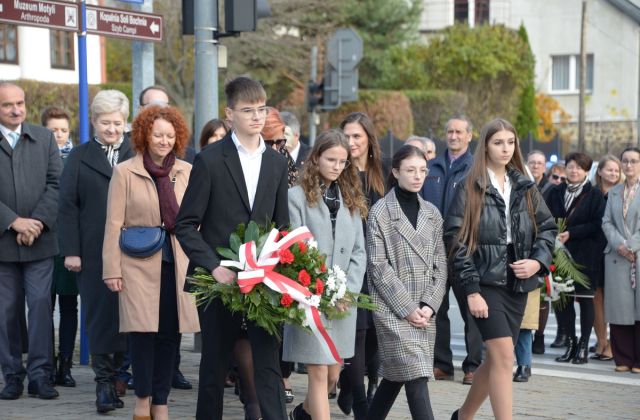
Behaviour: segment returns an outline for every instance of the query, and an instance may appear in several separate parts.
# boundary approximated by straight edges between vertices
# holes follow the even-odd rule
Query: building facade
[[[523,23],[527,30],[531,47],[536,60],[536,90],[554,98],[571,117],[571,122],[561,128],[562,137],[573,144],[577,143],[577,127],[579,90],[581,23],[582,0],[425,0],[420,30],[428,35],[457,22],[466,22],[471,26],[482,24],[501,24],[516,29]],[[587,150],[596,155],[618,150],[629,143],[638,144],[638,125],[640,118],[640,1],[622,0],[588,0],[586,13],[587,93],[585,112]]]

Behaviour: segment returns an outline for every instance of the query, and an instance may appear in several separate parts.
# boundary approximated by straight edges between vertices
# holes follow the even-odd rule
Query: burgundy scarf
[[[149,152],[145,151],[143,157],[144,167],[155,180],[156,186],[158,193],[161,217],[164,224],[165,229],[173,234],[175,221],[179,208],[175,194],[173,184],[169,177],[170,172],[174,165],[176,159],[175,154],[171,153],[165,157],[162,167],[155,164],[150,156]]]

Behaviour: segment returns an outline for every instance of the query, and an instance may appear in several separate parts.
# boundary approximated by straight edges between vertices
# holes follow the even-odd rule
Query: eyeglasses
[[[286,139],[277,139],[275,140],[264,140],[265,145],[269,147],[273,147],[274,144],[275,146],[279,148],[282,145],[286,143]]]
[[[561,180],[561,182],[565,182],[567,178],[565,176],[561,176],[556,174],[552,174],[551,176],[553,180]]]
[[[415,177],[417,175],[421,177],[426,177],[429,173],[428,169],[418,169],[412,168],[410,169],[404,169],[400,170],[400,171],[405,173],[411,177]]]
[[[239,112],[244,118],[249,119],[254,118],[252,117],[257,116],[259,118],[265,118],[268,112],[268,107],[266,106],[261,106],[263,107],[253,108],[242,108],[238,110],[233,110]]]
[[[328,165],[334,166],[338,165],[339,168],[347,168],[352,163],[348,160],[339,160],[335,158],[323,158],[330,164]]]
[[[626,160],[621,160],[621,164],[625,166],[630,165],[635,165],[639,163],[640,163],[640,160],[630,159],[632,160],[628,160],[624,159]]]

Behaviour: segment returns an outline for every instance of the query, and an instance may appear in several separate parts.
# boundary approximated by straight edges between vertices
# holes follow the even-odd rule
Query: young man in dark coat
[[[247,223],[252,220],[261,225],[272,221],[278,226],[283,227],[289,224],[287,193],[288,185],[287,163],[283,156],[271,148],[267,148],[260,134],[264,125],[267,112],[265,91],[259,83],[245,77],[238,77],[227,84],[225,91],[227,102],[226,115],[234,128],[221,140],[205,148],[196,157],[188,186],[177,217],[175,230],[180,243],[190,260],[190,271],[199,266],[208,270],[219,283],[232,284],[237,280],[235,272],[220,265],[221,257],[214,251],[218,246],[228,247],[229,236],[240,223]],[[229,311],[218,298],[201,308],[200,319],[202,334],[202,347],[196,419],[200,420],[222,419],[223,407],[224,381],[233,347],[241,331],[242,317]],[[253,354],[255,384],[262,417],[266,420],[280,420],[286,418],[284,391],[279,363],[279,341],[253,322],[246,321],[246,327]]]
[[[4,314],[0,319],[0,358],[5,387],[0,393],[0,399],[18,399],[22,394],[24,377],[29,376],[28,393],[43,399],[57,398],[58,394],[49,381],[52,364],[52,323],[51,292],[54,257],[58,252],[56,225],[59,177],[62,167],[59,151],[52,132],[43,127],[25,123],[26,114],[25,93],[20,87],[10,82],[0,82],[0,250],[0,306]],[[19,320],[24,307],[22,301],[26,296],[28,310],[28,343],[29,355],[25,371],[22,361],[22,339]]]

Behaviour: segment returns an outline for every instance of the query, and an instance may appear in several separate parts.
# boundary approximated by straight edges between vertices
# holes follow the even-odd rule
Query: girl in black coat
[[[575,364],[587,363],[589,337],[594,323],[594,309],[593,298],[597,281],[602,275],[603,266],[602,257],[606,242],[601,226],[606,203],[600,190],[592,186],[588,179],[588,173],[592,165],[592,159],[584,153],[569,153],[565,158],[566,164],[567,184],[561,184],[550,190],[546,200],[555,219],[565,219],[566,230],[558,234],[558,239],[565,245],[576,263],[582,266],[581,271],[590,279],[590,286],[586,288],[576,284],[574,294],[570,296],[562,310],[557,311],[559,324],[569,337],[569,344],[564,355],[556,358],[558,362],[571,362]],[[581,336],[579,342],[576,337],[575,326],[576,315],[574,305],[574,301],[577,296],[580,308]]]
[[[453,414],[452,419],[471,419],[489,395],[495,419],[512,419],[512,383],[511,378],[514,361],[513,347],[516,341],[524,313],[528,292],[538,287],[538,276],[546,274],[551,261],[556,226],[535,184],[524,175],[524,165],[514,127],[504,119],[494,119],[483,128],[472,166],[466,179],[457,190],[445,221],[445,242],[449,248],[454,283],[466,293],[469,310],[480,331],[486,347],[486,358],[476,371],[471,388],[463,405]]]

